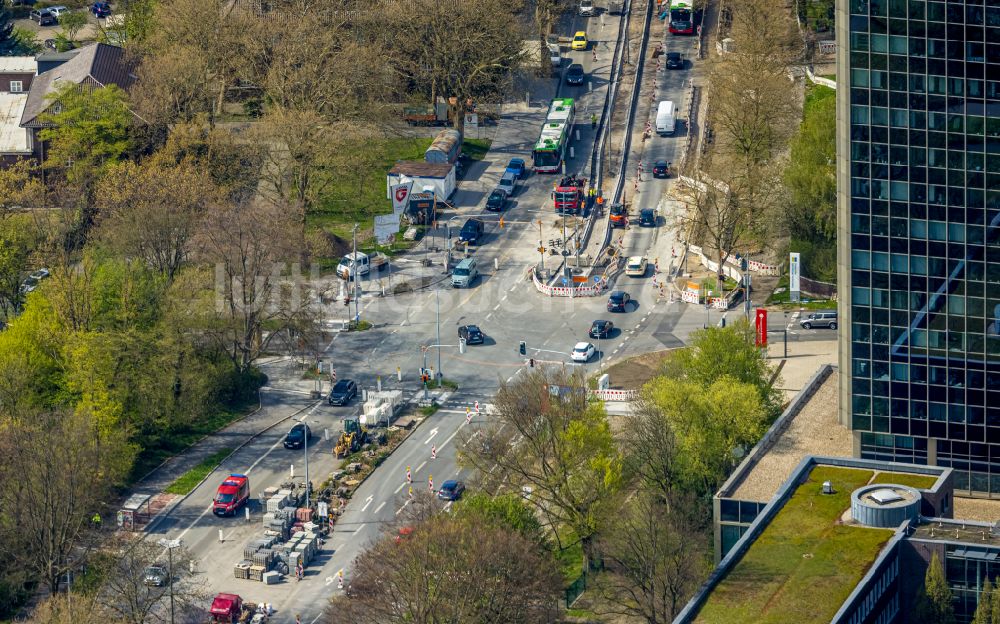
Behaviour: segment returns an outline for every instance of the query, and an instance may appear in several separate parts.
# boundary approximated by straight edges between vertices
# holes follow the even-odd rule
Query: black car
[[[658,160],[653,164],[652,173],[654,178],[668,178],[670,174],[671,163],[664,160]]]
[[[111,15],[111,8],[109,2],[95,2],[91,7],[91,11],[95,17],[100,18],[105,18]]]
[[[285,448],[293,449],[302,448],[307,441],[313,437],[310,428],[305,423],[297,423],[288,432],[283,443]]]
[[[589,336],[592,338],[603,339],[610,338],[614,329],[614,325],[612,321],[606,320],[595,320],[592,325],[589,331]]]
[[[474,325],[459,326],[458,333],[459,337],[465,340],[467,345],[478,344],[483,344],[485,339],[484,335],[478,326]]]
[[[441,488],[438,492],[438,498],[450,501],[456,501],[461,497],[465,489],[464,483],[460,481],[450,480],[444,482]]]
[[[667,69],[684,69],[684,61],[680,53],[676,52],[668,52],[666,55],[665,65]]]
[[[655,227],[657,219],[655,213],[653,209],[642,209],[640,212],[640,226],[645,227]]]
[[[565,75],[565,80],[568,85],[583,85],[585,78],[585,73],[581,64],[575,63],[570,65]]]
[[[486,210],[496,212],[501,212],[504,208],[506,203],[507,195],[503,190],[495,189],[490,194],[486,203]]]
[[[629,302],[630,302],[630,296],[623,291],[614,291],[610,294],[607,306],[608,312],[625,312]]]
[[[357,386],[354,381],[345,379],[337,382],[329,394],[328,401],[329,405],[336,405],[343,406],[348,404],[357,394]]]
[[[462,242],[475,245],[484,232],[484,223],[475,219],[468,219],[462,227],[459,237],[459,242]]]

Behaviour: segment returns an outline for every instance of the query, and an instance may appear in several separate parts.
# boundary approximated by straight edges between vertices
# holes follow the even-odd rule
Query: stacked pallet
[[[313,509],[306,507],[296,508],[296,520],[303,523],[311,521],[313,514]]]
[[[249,580],[259,581],[263,581],[263,574],[267,571],[265,566],[257,565],[251,565],[249,569]]]
[[[249,570],[252,564],[249,560],[243,560],[234,565],[234,577],[238,579],[249,579]]]

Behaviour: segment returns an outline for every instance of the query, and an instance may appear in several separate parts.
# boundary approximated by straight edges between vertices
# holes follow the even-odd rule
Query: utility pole
[[[436,330],[437,337],[436,341],[437,345],[437,365],[438,385],[439,389],[442,386],[441,382],[443,379],[443,372],[441,366],[441,349],[440,320],[440,312],[439,291],[435,289],[436,309],[436,320],[437,332]]]
[[[168,550],[168,579],[170,603],[170,623],[174,624],[175,616],[173,582],[172,553],[173,549],[180,547],[181,543],[181,539],[175,539],[171,540],[165,539],[159,539],[158,544]]]
[[[298,421],[303,425],[303,431],[304,445],[303,443],[304,453],[305,479],[306,491],[306,496],[305,507],[310,508],[310,480],[308,454],[309,431],[308,426],[305,421],[305,416],[303,416],[302,420]]]
[[[358,261],[358,224],[355,222],[352,232],[354,241],[353,245],[354,251],[353,261],[354,287],[354,314],[355,328],[357,328],[357,324],[361,319],[361,310],[359,309],[360,289],[359,281],[361,277],[359,269],[361,265]],[[349,272],[348,277],[352,276]]]

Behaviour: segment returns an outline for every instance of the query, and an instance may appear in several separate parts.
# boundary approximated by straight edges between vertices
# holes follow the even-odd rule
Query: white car
[[[595,15],[595,8],[592,0],[581,0],[579,6],[578,11],[580,16],[585,16],[587,17]]]
[[[67,6],[58,6],[49,7],[46,9],[58,18],[60,18],[62,14],[68,13],[71,11]]]
[[[642,256],[633,256],[628,258],[625,271],[627,276],[644,277],[647,270],[647,259]]]
[[[45,278],[49,277],[50,273],[48,269],[42,268],[31,273],[29,276],[30,277],[36,280],[41,280]]]
[[[558,43],[551,43],[551,42],[547,44],[548,50],[551,64],[555,67],[560,67],[562,63],[561,51]]]
[[[595,355],[596,351],[594,345],[588,342],[578,342],[575,346],[571,355],[572,361],[583,362],[587,362]]]

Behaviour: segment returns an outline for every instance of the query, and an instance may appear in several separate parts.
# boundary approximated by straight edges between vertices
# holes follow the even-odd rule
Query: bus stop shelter
[[[145,494],[132,494],[125,502],[117,514],[117,525],[121,528],[131,531],[135,531],[139,527],[149,521],[151,517],[150,506],[150,500],[153,495]]]

